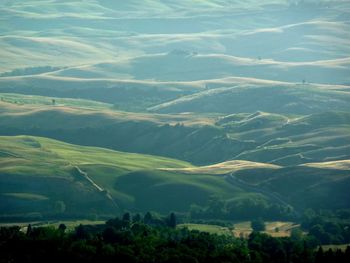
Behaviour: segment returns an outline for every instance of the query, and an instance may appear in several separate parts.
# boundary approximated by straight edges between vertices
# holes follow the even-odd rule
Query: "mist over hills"
[[[96,62],[118,64],[109,73],[104,66],[102,74],[115,78],[130,79],[134,78],[180,80],[184,77],[180,72],[173,71],[179,66],[189,74],[187,78],[205,79],[212,76],[212,70],[216,68],[224,71],[218,73],[233,76],[248,76],[254,74],[263,79],[281,79],[298,83],[303,79],[314,82],[333,83],[341,84],[349,82],[346,72],[349,63],[343,64],[349,53],[349,26],[346,19],[348,5],[346,1],[304,2],[298,5],[284,1],[202,1],[194,3],[190,1],[167,2],[147,1],[141,6],[133,1],[118,2],[108,1],[72,1],[68,2],[48,1],[28,1],[24,4],[19,1],[3,1],[1,8],[3,22],[1,28],[3,32],[0,43],[4,60],[1,66],[3,72],[19,68],[38,66],[74,67],[66,70],[66,74],[78,74],[76,67],[88,68]],[[159,57],[146,54],[171,53],[173,49],[198,54],[193,59],[189,58],[184,61],[182,56]],[[136,74],[131,66],[132,73],[124,75],[123,71],[134,64],[124,59],[132,57],[140,68],[135,68],[141,75]],[[89,78],[101,78],[101,72],[88,70],[78,75]],[[167,63],[171,75],[158,71],[166,69],[158,63]],[[275,69],[288,72],[284,76],[274,73]],[[224,69],[230,64],[235,67]],[[198,75],[198,70],[202,72],[202,76]],[[317,70],[322,73],[315,76]],[[247,64],[251,66],[245,70]],[[150,70],[151,75],[145,73]],[[149,68],[150,63],[154,69]]]
[[[264,204],[264,213],[274,205],[280,208],[277,218],[294,218],[305,209],[349,209],[350,113],[350,2],[338,0],[327,1],[237,0],[122,1],[102,0],[67,1],[3,0],[0,4],[0,218],[25,217],[34,212],[41,215],[58,216],[53,208],[57,202],[63,202],[67,208],[59,216],[110,215],[124,211],[188,212],[194,207],[209,208],[215,198],[225,203],[225,207]]]

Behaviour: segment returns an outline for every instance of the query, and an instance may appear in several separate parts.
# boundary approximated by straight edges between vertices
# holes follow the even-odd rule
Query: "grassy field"
[[[248,238],[248,237],[252,231],[252,229],[250,225],[250,221],[245,221],[233,224],[232,229],[228,227],[224,227],[216,225],[204,224],[182,224],[177,227],[186,227],[192,230],[196,230],[215,234],[224,235],[233,235],[236,237],[241,237]],[[292,229],[300,226],[292,222],[286,222],[276,221],[274,222],[265,222],[266,228],[264,232],[274,237],[286,237],[290,236]]]
[[[6,102],[19,105],[25,105],[46,106],[69,107],[74,107],[99,110],[110,109],[114,106],[112,104],[104,103],[90,100],[80,99],[63,98],[51,97],[32,95],[25,95],[13,93],[0,93],[0,98],[2,102]]]
[[[207,232],[211,234],[226,235],[228,236],[233,235],[236,237],[242,237],[247,238],[252,231],[250,227],[250,222],[246,221],[233,224],[232,228],[209,224],[197,224],[189,223],[181,224],[177,225],[177,228],[181,228],[185,227],[191,230],[196,230],[202,232]],[[52,221],[42,222],[38,221],[22,223],[0,223],[0,226],[11,226],[16,225],[21,227],[22,231],[25,231],[29,223],[33,226],[51,226],[57,228],[61,224],[65,224],[68,230],[74,230],[75,227],[81,224],[86,225],[94,225],[103,224],[106,222],[102,220],[74,220]],[[266,222],[266,231],[263,232],[275,237],[285,237],[290,236],[291,229],[299,227],[300,226],[291,222],[286,222],[276,221],[274,222]],[[328,245],[322,246],[324,250],[331,248],[334,249],[341,248],[339,249],[345,250],[348,244],[342,245]],[[279,228],[279,232],[276,232],[275,228]]]
[[[26,223],[21,222],[15,223],[17,222],[9,223],[0,223],[0,227],[3,226],[7,227],[14,226],[19,226],[21,229],[21,231],[26,232],[27,230],[27,226],[30,224],[35,227],[52,227],[57,228],[61,224],[65,224],[67,228],[67,231],[72,231],[78,226],[81,224],[84,225],[96,225],[103,224],[107,221],[99,220],[72,220],[66,221],[68,220],[65,220],[61,221],[48,221],[44,222],[42,221],[24,222]]]
[[[266,231],[262,231],[274,237],[281,237],[290,236],[292,228],[296,228],[300,226],[292,222],[286,222],[277,221],[273,222],[265,222]],[[233,232],[234,236],[239,237],[239,236],[248,237],[252,230],[250,223],[250,221],[244,221],[246,222],[242,222],[234,224],[234,227]]]
[[[26,172],[46,175],[52,173],[52,167],[56,167],[55,172],[58,172],[61,167],[92,165],[96,164],[117,167],[121,169],[132,171],[136,170],[149,169],[168,167],[185,167],[192,166],[188,163],[168,158],[130,153],[119,152],[101,148],[73,145],[45,138],[25,136],[9,137],[4,136],[0,138],[2,158],[1,159],[2,165],[0,169],[1,173],[13,173],[13,174]],[[34,171],[30,172],[31,168]]]
[[[332,249],[334,251],[339,249],[343,251],[345,251],[350,244],[343,244],[339,245],[322,245],[322,249],[325,251],[330,250],[328,249]]]

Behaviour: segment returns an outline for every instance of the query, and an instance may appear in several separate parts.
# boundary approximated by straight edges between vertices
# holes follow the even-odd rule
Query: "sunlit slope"
[[[261,163],[239,160],[233,160],[206,166],[193,167],[177,168],[161,168],[161,170],[170,171],[176,171],[181,173],[196,174],[204,174],[219,175],[238,172],[239,171],[259,169],[264,170],[270,170],[282,168],[279,166],[266,163]]]
[[[1,205],[2,215],[20,214],[32,212],[49,213],[54,213],[53,207],[57,201],[64,201],[67,215],[96,213],[103,214],[112,214],[120,209],[153,210],[166,212],[172,210],[183,211],[188,210],[192,203],[205,204],[211,195],[217,195],[223,198],[228,198],[245,194],[240,189],[229,184],[223,178],[200,174],[193,176],[185,174],[159,170],[158,168],[178,168],[193,167],[188,163],[172,159],[154,156],[120,152],[99,148],[78,146],[40,137],[21,136],[9,137],[0,137],[0,155]],[[45,210],[49,206],[49,211]]]

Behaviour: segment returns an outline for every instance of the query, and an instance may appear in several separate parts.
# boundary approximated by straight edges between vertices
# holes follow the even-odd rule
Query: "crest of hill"
[[[172,171],[191,174],[203,174],[220,175],[237,172],[238,171],[248,170],[263,169],[269,170],[278,169],[282,167],[280,166],[271,164],[254,162],[241,160],[231,160],[233,161],[228,161],[216,164],[205,166],[194,167],[180,168],[160,168],[161,170]]]
[[[350,160],[341,160],[337,161],[324,162],[314,163],[310,163],[302,164],[301,166],[317,168],[323,169],[327,169],[342,170],[350,171]]]
[[[258,59],[219,54],[198,54],[187,51],[176,50],[169,53],[154,54],[138,56],[133,58],[121,59],[115,62],[100,63],[94,65],[69,68],[47,73],[48,75],[64,77],[85,78],[100,78],[133,79],[142,80],[153,79],[159,81],[192,81],[210,79],[224,78],[233,76],[291,82],[300,82],[307,77],[308,81],[316,83],[334,84],[349,83],[350,79],[347,75],[350,64],[350,58],[304,62],[288,62],[278,61],[271,59]]]
[[[246,85],[213,89],[182,97],[178,99],[149,108],[152,111],[165,113],[194,112],[215,112],[228,114],[233,113],[249,112],[252,113],[259,111],[281,114],[298,114],[303,115],[328,111],[349,111],[350,107],[348,101],[350,101],[350,93],[346,91],[330,90],[319,88],[315,85],[310,85],[305,85],[284,86],[274,85],[266,85],[262,86],[252,85]]]

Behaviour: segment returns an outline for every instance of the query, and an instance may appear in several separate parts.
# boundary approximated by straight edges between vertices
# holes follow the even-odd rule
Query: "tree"
[[[62,233],[64,233],[66,229],[67,228],[65,224],[61,223],[58,228],[58,230]]]
[[[149,212],[147,212],[144,217],[144,223],[147,224],[151,224],[153,220],[153,217],[151,213]]]
[[[32,227],[30,223],[27,227],[26,235],[29,236],[30,236],[32,232]]]
[[[141,222],[141,216],[138,212],[137,214],[133,216],[132,221],[135,222]]]
[[[322,263],[324,260],[324,252],[321,245],[320,247],[319,245],[319,248],[317,252],[316,253],[315,258],[315,262],[320,263]]]
[[[209,206],[207,209],[208,216],[214,218],[221,218],[223,217],[224,209],[224,205],[225,205],[224,201],[219,198],[213,195],[209,201]]]
[[[175,228],[177,224],[176,216],[175,213],[171,213],[168,220],[168,226],[172,228]]]
[[[79,226],[75,228],[75,237],[78,239],[88,239],[90,235],[89,236],[89,232],[86,229],[81,223]]]
[[[256,219],[251,221],[251,226],[253,230],[254,231],[258,232],[266,230],[265,229],[265,225],[264,221],[260,218],[258,218]]]
[[[126,214],[125,212],[122,218],[123,221],[127,221],[130,222],[131,220],[131,218],[130,213],[127,212]]]

